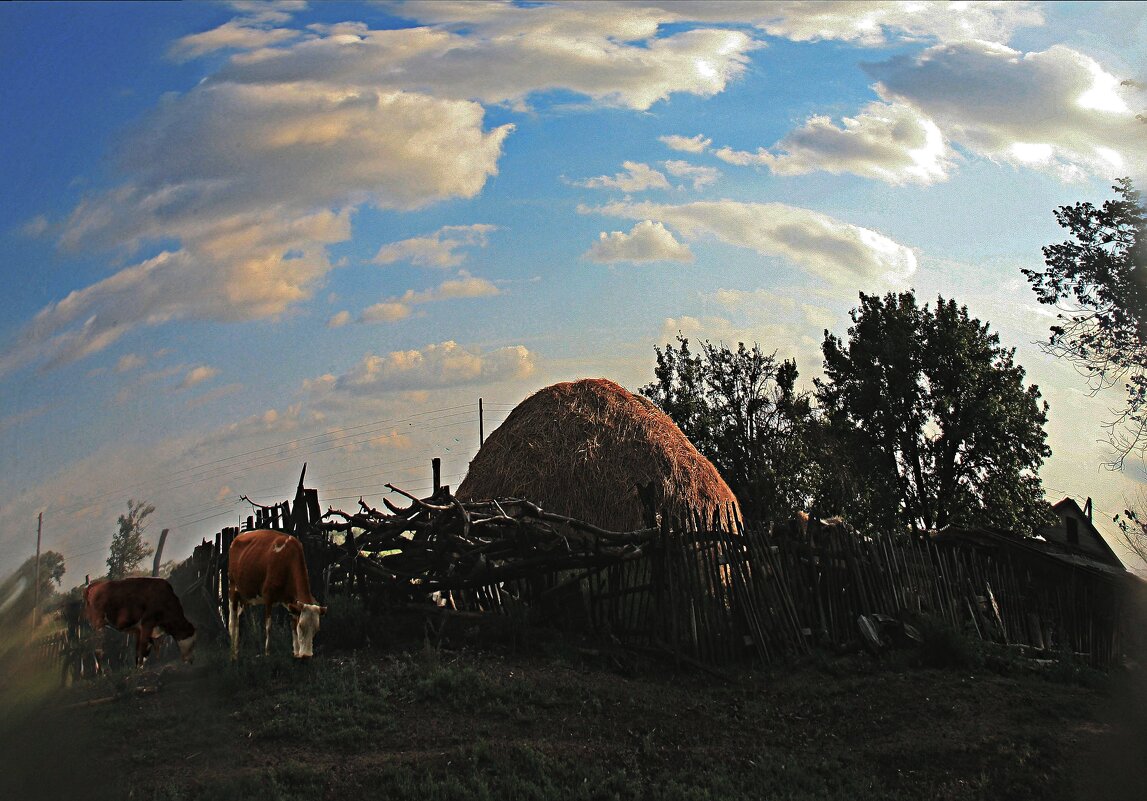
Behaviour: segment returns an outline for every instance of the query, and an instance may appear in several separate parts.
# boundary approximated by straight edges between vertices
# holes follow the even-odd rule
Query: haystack
[[[652,488],[651,499],[657,510],[676,517],[696,510],[709,514],[716,506],[724,510],[729,503],[740,513],[735,496],[714,467],[692,444],[667,414],[646,398],[637,396],[607,379],[587,379],[548,386],[522,401],[489,437],[470,464],[468,474],[455,493],[461,501],[511,497],[530,499],[550,512],[570,516],[613,531],[636,530],[647,525],[644,505],[636,487]]]

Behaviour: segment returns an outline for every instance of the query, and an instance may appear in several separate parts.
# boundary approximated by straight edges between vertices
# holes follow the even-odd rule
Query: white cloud
[[[660,136],[659,140],[672,150],[691,153],[703,153],[711,144],[712,140],[701,134],[691,137],[687,137],[680,135],[670,135]]]
[[[635,225],[628,234],[618,231],[607,233],[603,232],[584,257],[593,261],[603,263],[611,263],[623,261],[638,262],[670,261],[683,262],[692,262],[694,257],[688,246],[678,242],[662,223],[646,220]]]
[[[693,189],[698,190],[715,183],[722,173],[716,168],[696,165],[680,160],[670,160],[661,163],[669,174],[692,182]]]
[[[367,323],[389,323],[408,318],[412,313],[412,309],[409,303],[398,301],[382,301],[367,308],[360,314],[359,321]]]
[[[304,216],[275,218],[271,209],[266,217],[259,213],[214,219],[204,210],[199,230],[189,231],[180,250],[164,251],[44,307],[23,330],[14,347],[0,358],[0,374],[40,358],[51,368],[74,361],[107,348],[131,329],[183,319],[248,320],[281,314],[291,305],[308,298],[331,267],[324,246],[349,237],[349,214],[323,211]]]
[[[137,354],[133,353],[123,355],[119,358],[114,369],[118,373],[125,373],[142,367],[145,363],[145,359]]]
[[[328,328],[333,329],[343,327],[351,321],[351,315],[349,311],[345,310],[341,310],[335,314],[328,320],[327,325]]]
[[[1017,28],[1043,24],[1042,13],[1036,4],[1025,2],[970,2],[952,3],[837,0],[795,0],[767,3],[707,2],[672,3],[669,8],[683,16],[699,19],[737,19],[757,25],[770,35],[797,41],[841,40],[865,46],[877,46],[895,40],[928,38],[943,41],[957,41],[971,39],[1007,41]]]
[[[38,215],[27,221],[19,230],[25,236],[31,238],[37,238],[46,233],[50,226],[46,216],[42,215]]]
[[[782,257],[811,273],[834,282],[853,282],[861,280],[901,281],[916,270],[916,256],[912,250],[875,231],[843,222],[818,212],[778,203],[750,203],[723,200],[674,205],[647,203],[613,203],[593,208],[581,207],[578,211],[632,219],[661,221],[688,240],[709,235],[730,244],[751,249],[762,254]]]
[[[778,175],[797,175],[819,170],[836,174],[847,172],[896,184],[912,183],[929,184],[946,179],[953,155],[937,125],[906,104],[873,102],[855,117],[843,119],[843,125],[838,128],[828,116],[812,116],[802,128],[791,132],[769,150],[760,149],[754,154],[722,147],[714,152],[717,157],[732,164],[765,166]]]
[[[909,104],[936,123],[949,140],[991,159],[1043,170],[1069,180],[1094,176],[1109,178],[1118,173],[1142,173],[1147,165],[1147,137],[1126,100],[1135,89],[1122,86],[1092,58],[1060,45],[1041,52],[1023,53],[1004,46],[978,41],[931,47],[918,55],[898,57],[882,63],[863,65],[878,82],[877,90],[888,102]]]
[[[465,262],[466,254],[459,252],[460,248],[471,246],[486,247],[488,233],[496,230],[496,226],[483,224],[460,226],[446,226],[427,236],[417,237],[383,245],[372,261],[376,264],[386,264],[403,261],[419,266],[443,268],[456,267]]]
[[[170,53],[179,60],[226,50],[233,51],[223,67],[186,92],[166,95],[119,150],[122,184],[79,204],[62,227],[61,243],[70,249],[111,249],[131,253],[150,243],[164,242],[168,252],[139,262],[46,308],[0,359],[0,373],[39,359],[53,366],[96,353],[133,329],[179,319],[246,320],[275,316],[313,296],[331,269],[327,246],[350,238],[350,214],[363,204],[406,212],[449,199],[474,197],[494,174],[512,124],[485,130],[483,102],[523,107],[532,93],[567,89],[596,103],[642,109],[679,91],[709,97],[741,75],[757,42],[745,32],[705,27],[667,33],[662,24],[680,15],[656,8],[629,9],[602,4],[524,7],[439,4],[403,6],[401,10],[431,24],[395,30],[372,30],[362,22],[293,26],[289,4],[236,6],[241,16],[214,29],[177,40]],[[412,257],[458,265],[443,236],[440,250],[411,253]]]
[[[395,322],[411,316],[414,306],[427,303],[455,299],[493,296],[501,293],[498,287],[491,282],[462,272],[458,278],[446,280],[435,287],[419,292],[408,290],[400,297],[388,299],[365,309],[360,316],[360,321],[369,323],[386,322]]]
[[[761,45],[745,32],[704,27],[664,35],[662,24],[684,19],[672,9],[607,3],[563,3],[525,7],[508,4],[450,3],[407,3],[399,14],[437,26],[389,35],[363,30],[355,47],[369,55],[375,76],[399,69],[418,80],[416,86],[443,96],[480,99],[484,102],[522,106],[530,93],[563,89],[584,95],[596,102],[643,110],[677,92],[711,97],[744,72],[748,53]],[[447,33],[462,28],[466,35]]]
[[[622,165],[625,171],[612,176],[600,176],[573,183],[574,185],[589,188],[601,188],[616,189],[628,193],[644,191],[650,189],[670,189],[670,184],[663,174],[643,163],[625,161]]]
[[[176,61],[181,62],[196,58],[221,49],[248,50],[275,45],[299,37],[299,32],[281,28],[267,28],[250,19],[235,19],[209,31],[183,37],[175,42],[169,50],[168,55]]]
[[[534,355],[524,346],[507,347],[484,353],[478,348],[467,349],[452,340],[429,345],[421,350],[393,351],[384,355],[369,354],[350,371],[334,380],[334,390],[357,394],[368,394],[441,388],[527,377],[534,369]]]
[[[218,368],[203,365],[199,365],[188,371],[177,387],[178,390],[188,389],[209,380],[219,374]]]
[[[75,209],[66,225],[62,244],[71,248],[134,248],[146,241],[175,239],[179,246],[134,265],[44,308],[0,362],[0,372],[40,358],[53,367],[104,349],[130,329],[179,319],[248,320],[274,316],[311,297],[332,267],[326,246],[350,238],[350,212],[364,201],[384,208],[413,209],[450,197],[473,197],[496,170],[502,144],[512,126],[483,131],[483,108],[476,103],[433,98],[406,92],[354,91],[311,83],[292,85],[240,85],[208,82],[182,96],[167,98],[124,151],[123,161],[131,180],[114,191],[87,200]]]

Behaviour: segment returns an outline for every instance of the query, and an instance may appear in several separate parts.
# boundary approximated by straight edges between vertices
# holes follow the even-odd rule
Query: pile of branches
[[[381,583],[391,590],[411,596],[437,592],[467,590],[567,571],[595,571],[609,565],[641,557],[657,540],[659,529],[651,528],[627,532],[609,531],[577,519],[548,512],[528,500],[512,498],[462,503],[445,488],[427,499],[418,498],[388,483],[386,487],[411,501],[404,509],[384,499],[386,512],[370,507],[361,498],[355,514],[329,508],[318,528],[345,535],[342,556],[334,563]]]

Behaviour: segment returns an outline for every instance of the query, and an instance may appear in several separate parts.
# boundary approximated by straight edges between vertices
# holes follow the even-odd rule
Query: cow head
[[[293,646],[295,658],[309,658],[313,656],[313,640],[320,627],[320,616],[326,613],[327,608],[316,604],[309,604],[294,602],[287,606],[293,618]]]

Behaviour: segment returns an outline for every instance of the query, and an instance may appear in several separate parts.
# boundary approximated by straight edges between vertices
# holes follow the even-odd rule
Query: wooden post
[[[35,560],[34,595],[34,603],[32,615],[32,627],[34,631],[38,623],[38,617],[40,597],[40,559],[41,545],[42,523],[42,511],[38,515],[37,534]]]
[[[483,404],[483,400],[480,396],[478,405],[479,411],[479,431],[480,447],[484,446],[484,423]]]
[[[159,574],[159,569],[165,541],[170,529],[164,528],[161,533],[156,547],[151,575],[156,578]]]
[[[322,517],[322,512],[319,504],[318,489],[305,489],[307,516],[305,520],[310,523],[316,523],[320,521]]]
[[[230,546],[236,533],[233,529],[225,529],[222,533],[220,568],[219,576],[221,601],[224,612],[223,616],[225,621],[229,624],[230,605],[229,600],[229,582],[228,567]]]
[[[441,488],[441,459],[435,456],[432,460],[433,488],[434,493],[437,494]]]

